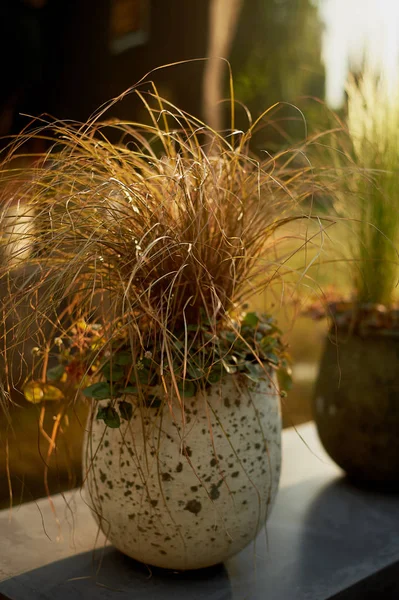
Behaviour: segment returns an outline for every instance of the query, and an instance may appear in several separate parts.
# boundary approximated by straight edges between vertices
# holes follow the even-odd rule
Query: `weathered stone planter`
[[[266,521],[274,501],[278,486],[281,462],[281,425],[279,393],[275,374],[254,384],[243,376],[230,375],[194,398],[185,398],[184,422],[177,398],[173,403],[173,415],[168,405],[159,410],[152,408],[136,408],[133,395],[127,400],[133,404],[133,415],[130,421],[123,420],[120,429],[109,428],[95,418],[97,403],[89,419],[84,460],[86,497],[92,508],[101,528],[116,547],[127,555],[147,564],[177,570],[202,568],[221,562],[242,549],[255,537]]]
[[[360,484],[384,488],[399,487],[399,342],[398,336],[372,333],[362,336],[357,333],[351,334],[347,331],[339,331],[337,338],[332,330],[325,347],[315,388],[313,403],[314,416],[320,438],[326,450],[336,463],[346,471],[349,476]]]

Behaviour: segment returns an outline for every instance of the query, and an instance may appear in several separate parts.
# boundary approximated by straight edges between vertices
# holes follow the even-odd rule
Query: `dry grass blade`
[[[155,346],[162,349],[161,365],[168,364],[171,372],[178,332],[184,331],[187,342],[187,328],[201,325],[204,317],[215,336],[222,325],[230,324],[249,296],[282,276],[284,260],[279,262],[277,248],[285,239],[276,232],[293,219],[304,218],[303,203],[312,192],[312,172],[308,166],[296,168],[295,151],[283,152],[262,162],[248,152],[248,142],[252,132],[222,136],[158,96],[154,87],[154,93],[137,92],[148,112],[149,124],[126,122],[101,123],[94,120],[85,126],[57,123],[34,132],[51,141],[51,149],[24,172],[13,169],[13,159],[19,147],[18,142],[3,164],[2,181],[13,181],[13,194],[4,200],[0,224],[8,258],[0,271],[1,281],[8,281],[12,270],[23,273],[19,280],[12,276],[4,312],[7,322],[13,322],[5,333],[8,362],[18,360],[15,348],[24,339],[26,349],[34,347],[39,357],[34,368],[34,378],[44,380],[48,355],[55,335],[75,336],[77,321],[101,324],[103,334],[94,354],[110,351],[114,342],[122,337],[129,342],[134,356],[140,356]],[[16,220],[6,208],[17,199],[25,215],[32,215],[29,228],[21,234],[15,230]],[[121,140],[115,144],[108,142],[111,135]],[[186,360],[190,349],[186,347],[182,352]],[[287,257],[293,253],[291,240]]]

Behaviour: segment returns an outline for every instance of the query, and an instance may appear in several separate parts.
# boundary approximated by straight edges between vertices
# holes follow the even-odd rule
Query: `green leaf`
[[[84,396],[98,400],[107,399],[111,397],[111,391],[109,383],[105,382],[98,382],[91,385],[82,391]]]
[[[260,332],[264,335],[266,335],[271,332],[273,331],[273,326],[267,323],[263,323],[261,322],[258,327],[259,331]]]
[[[251,312],[246,314],[243,320],[242,325],[244,326],[255,327],[259,324],[259,319],[258,315],[254,312]]]
[[[220,381],[223,375],[223,369],[221,364],[219,363],[212,368],[209,374],[207,379],[210,384],[215,384]]]
[[[137,394],[138,390],[136,386],[128,386],[121,390],[121,394]]]
[[[65,371],[65,369],[64,365],[60,364],[47,370],[46,377],[48,381],[59,381],[63,375]]]
[[[293,383],[292,379],[291,370],[289,367],[284,367],[279,369],[277,373],[280,389],[284,391],[289,391],[292,387]]]
[[[162,402],[160,398],[154,395],[149,395],[146,402],[146,406],[150,407],[151,408],[158,408],[161,406]]]
[[[278,344],[278,343],[277,339],[270,336],[264,336],[260,342],[260,346],[263,352],[266,354],[274,349],[275,349]]]
[[[211,324],[208,316],[204,308],[202,307],[201,306],[200,311],[201,323],[207,325]]]
[[[246,348],[244,349],[239,350],[241,351],[235,350],[234,353],[235,361],[242,363],[242,359],[246,359],[248,355],[248,349]]]
[[[120,418],[115,408],[110,405],[106,407],[99,407],[97,414],[97,419],[103,420],[106,425],[111,428],[119,428],[121,423]]]
[[[196,386],[194,382],[187,380],[183,381],[178,384],[178,388],[181,393],[183,397],[191,397],[195,396],[196,392]]]
[[[107,413],[108,407],[99,407],[97,413],[96,417],[99,421],[101,419],[103,420],[107,417]]]
[[[261,369],[260,365],[247,361],[246,360],[245,365],[247,372],[247,377],[253,381],[258,382],[260,378],[261,373]]]
[[[130,420],[132,418],[133,412],[133,408],[131,403],[124,401],[119,401],[119,410],[122,418],[126,420]]]
[[[228,342],[232,343],[236,342],[238,338],[236,333],[231,331],[227,331],[225,334],[225,337]]]
[[[187,370],[190,376],[194,379],[199,379],[203,377],[204,373],[203,369],[200,368],[193,364],[189,363],[188,362]]]
[[[146,368],[142,368],[138,370],[137,371],[137,380],[142,384],[147,385],[151,385],[155,383],[156,376],[156,372],[154,371],[150,372],[150,370]],[[136,383],[136,376],[134,372],[133,371],[130,377],[130,382],[134,384]]]
[[[105,378],[109,381],[114,381],[112,382],[118,381],[123,378],[124,374],[124,369],[120,366],[119,366],[114,363],[111,366],[111,363],[107,363],[101,370]]]
[[[272,364],[277,365],[279,364],[279,359],[277,355],[272,352],[270,352],[267,354],[267,358]]]
[[[133,358],[131,352],[127,351],[123,351],[116,353],[114,356],[114,363],[117,365],[123,366],[130,365],[133,363]]]

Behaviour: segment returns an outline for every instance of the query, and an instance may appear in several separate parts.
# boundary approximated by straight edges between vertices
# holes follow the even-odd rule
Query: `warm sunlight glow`
[[[399,55],[399,0],[320,0],[320,13],[325,26],[323,38],[323,57],[326,67],[326,99],[329,105],[334,108],[339,108],[344,100],[344,88],[349,70],[358,67],[364,58],[379,72],[383,74],[391,87],[396,86],[398,79]]]

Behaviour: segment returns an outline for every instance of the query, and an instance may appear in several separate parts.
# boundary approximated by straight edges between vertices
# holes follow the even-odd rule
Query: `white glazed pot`
[[[231,375],[192,398],[185,398],[185,424],[182,418],[182,410],[176,398],[173,404],[173,413],[166,404],[161,411],[153,408],[136,408],[134,395],[127,399],[133,406],[133,415],[130,421],[123,420],[120,429],[111,429],[95,418],[98,406],[108,402],[96,403],[89,419],[85,445],[84,470],[86,497],[102,530],[113,545],[127,555],[146,564],[175,570],[196,569],[217,564],[238,552],[254,539],[269,515],[277,491],[281,466],[281,421],[278,385],[274,371],[256,384],[239,375]]]

